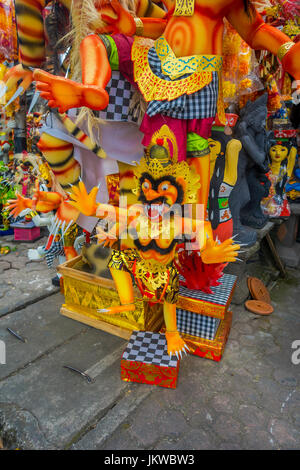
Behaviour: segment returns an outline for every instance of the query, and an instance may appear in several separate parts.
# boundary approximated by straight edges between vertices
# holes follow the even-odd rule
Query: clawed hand
[[[70,197],[69,205],[70,204],[83,214],[87,216],[95,216],[97,206],[96,199],[97,194],[99,189],[98,186],[94,187],[88,194],[86,189],[84,183],[80,181],[78,186],[72,186],[71,191],[68,193]]]
[[[8,208],[10,212],[13,217],[17,217],[24,209],[28,208],[27,201],[29,200],[20,195],[17,195],[17,199],[12,199],[8,200],[8,204],[7,208]]]
[[[206,243],[205,247],[201,253],[201,257],[204,263],[208,264],[215,263],[233,262],[236,261],[239,249],[240,249],[240,245],[234,243],[232,239],[226,239],[223,243],[219,243],[218,240],[214,240],[209,238]]]
[[[117,238],[114,230],[111,230],[107,232],[102,229],[102,227],[98,226],[97,227],[97,232],[96,237],[98,240],[98,244],[103,244],[103,246],[112,247],[114,243],[119,239]]]
[[[109,29],[111,33],[122,33],[128,36],[133,36],[136,30],[136,28],[134,20],[130,13],[122,7],[118,0],[111,0],[110,4],[102,7],[101,18],[109,25]]]

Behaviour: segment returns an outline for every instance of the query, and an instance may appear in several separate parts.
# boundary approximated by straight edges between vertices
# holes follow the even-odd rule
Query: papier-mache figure
[[[147,103],[147,109],[141,125],[141,130],[144,134],[143,145],[147,147],[153,135],[164,123],[174,132],[179,150],[178,161],[187,159],[201,178],[201,186],[198,191],[197,203],[207,206],[209,187],[209,148],[207,140],[209,136],[214,118],[217,111],[220,121],[224,120],[224,112],[222,108],[221,83],[223,18],[225,17],[253,49],[267,49],[279,57],[285,69],[296,79],[300,76],[300,67],[297,59],[300,49],[300,44],[294,44],[285,34],[265,23],[250,1],[236,0],[210,1],[204,0],[166,1],[167,14],[162,18],[134,18],[115,0],[102,7],[102,17],[109,25],[106,31],[122,34],[104,35],[94,34],[86,37],[81,43],[80,52],[82,71],[82,83],[78,83],[37,70],[33,73],[38,88],[50,107],[56,107],[62,112],[75,107],[85,106],[94,110],[105,109],[108,103],[108,97],[105,87],[111,77],[111,63],[116,64],[123,75],[137,85]]]
[[[113,246],[112,256],[108,264],[120,298],[121,306],[103,308],[100,312],[113,313],[134,310],[132,275],[145,301],[152,303],[163,302],[168,354],[177,354],[184,350],[184,343],[177,330],[176,317],[176,306],[179,289],[179,276],[174,262],[177,244],[181,242],[183,235],[196,239],[196,249],[200,251],[204,263],[218,263],[235,261],[239,246],[233,244],[232,239],[219,243],[213,239],[210,223],[204,220],[203,214],[197,220],[183,216],[183,205],[195,202],[200,184],[199,177],[192,167],[183,161],[178,161],[179,151],[174,133],[165,124],[153,136],[145,155],[135,170],[136,188],[139,204],[130,205],[129,209],[96,203],[97,186],[88,194],[83,184],[79,183],[79,188],[75,187],[70,195],[74,207],[87,216],[108,217],[113,224],[108,233],[98,229],[98,239]],[[119,239],[119,247],[114,246]]]
[[[136,124],[140,111],[138,104],[133,87],[119,71],[113,68],[110,81],[107,85],[111,98],[107,109],[102,112],[92,112],[86,108],[81,110],[71,109],[68,115],[60,114],[56,111],[44,115],[43,125],[38,146],[62,188],[67,191],[70,184],[76,185],[81,177],[88,189],[100,183],[101,187],[97,198],[104,203],[108,197],[104,177],[118,171],[117,159],[131,163],[132,159],[136,159],[142,152],[141,142],[142,136]],[[27,0],[16,0],[20,59],[20,64],[9,70],[5,76],[6,90],[8,94],[18,83],[18,89],[14,97],[23,93],[33,80],[33,69],[37,67],[49,69],[49,61],[54,74],[63,78],[68,76],[75,80],[81,80],[81,67],[79,53],[81,40],[93,33],[105,29],[106,24],[101,17],[102,8],[115,17],[114,10],[103,3],[90,0],[71,1],[67,0],[52,2],[52,6],[45,0],[34,3]],[[164,17],[165,12],[149,0],[122,0],[122,7],[140,16]],[[93,231],[93,220],[82,216],[78,222],[81,227],[89,232]],[[36,91],[30,107],[39,95]],[[59,41],[67,34],[67,41]],[[132,104],[132,114],[128,112]],[[80,113],[80,121],[76,120]]]
[[[269,151],[270,161],[269,170],[267,174],[270,181],[270,189],[268,197],[264,198],[262,201],[262,208],[265,214],[272,218],[283,217],[288,217],[290,214],[290,210],[287,197],[285,190],[287,184],[293,172],[297,153],[297,149],[292,142],[286,139],[278,139],[272,141]]]
[[[279,57],[285,70],[297,80],[300,76],[299,55],[300,43],[295,44],[282,32],[264,22],[250,0],[164,0],[167,13],[155,13],[156,18],[139,18],[125,10],[117,0],[101,3],[101,20],[106,22],[105,28],[94,16],[90,21],[95,23],[95,34],[90,34],[82,40],[80,47],[82,83],[49,74],[41,70],[35,70],[33,76],[41,93],[51,107],[63,112],[69,109],[84,106],[93,110],[103,110],[108,106],[109,98],[105,88],[111,76],[111,70],[116,68],[128,79],[137,85],[147,103],[147,109],[140,128],[144,134],[143,145],[148,146],[153,135],[165,122],[175,134],[179,151],[179,161],[188,158],[201,178],[201,186],[198,191],[197,202],[207,207],[209,187],[209,148],[207,140],[217,110],[220,121],[224,120],[224,111],[222,107],[221,85],[223,21],[224,16],[247,43],[254,49],[266,49]],[[29,45],[21,28],[21,55],[25,65],[33,65],[34,61],[28,59]],[[35,64],[41,64],[44,51],[43,39],[35,49]],[[18,18],[18,23],[27,22],[23,9]],[[25,81],[33,78],[19,71]]]
[[[25,209],[20,215],[30,215],[34,224],[38,227],[46,227],[49,233],[48,238],[45,244],[33,249],[28,249],[28,258],[32,261],[37,261],[45,259],[47,264],[48,268],[52,267],[55,259],[58,259],[59,265],[69,259],[75,257],[79,253],[82,246],[85,241],[85,234],[78,235],[78,228],[77,224],[71,222],[66,227],[59,224],[54,211],[39,214],[37,211],[33,211],[30,209]],[[58,286],[60,282],[61,273],[57,273],[56,276],[52,279],[52,283]]]
[[[70,204],[69,198],[64,192],[52,191],[41,191],[39,181],[36,180],[34,193],[32,198],[27,198],[18,194],[16,199],[12,199],[8,200],[8,208],[12,216],[16,217],[23,213],[29,213],[35,220],[37,225],[41,226],[45,225],[51,227],[48,241],[45,247],[49,249],[49,243],[57,240],[57,236],[59,231],[67,241],[67,234],[74,233],[74,230],[77,230],[75,223],[80,213]],[[71,259],[78,255],[73,245],[76,236],[72,235],[68,243],[64,243],[63,249],[66,259]],[[45,214],[45,219],[38,214],[40,213]],[[55,216],[53,212],[55,210]]]

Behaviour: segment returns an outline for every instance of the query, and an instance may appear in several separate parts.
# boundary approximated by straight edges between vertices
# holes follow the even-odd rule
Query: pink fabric
[[[144,133],[144,137],[142,143],[146,148],[150,143],[153,133],[160,129],[162,125],[166,124],[174,133],[176,137],[178,149],[178,161],[186,160],[186,150],[187,132],[193,132],[206,139],[210,137],[212,127],[214,119],[213,117],[202,119],[196,119],[182,120],[159,114],[152,117],[150,117],[145,113],[140,129]]]
[[[119,70],[126,79],[137,88],[137,86],[134,80],[133,62],[131,59],[131,51],[133,43],[133,37],[128,37],[123,34],[113,34],[112,38],[115,42],[118,51],[119,65]]]
[[[183,120],[170,117],[166,115],[158,114],[152,117],[145,114],[140,129],[144,136],[142,143],[146,148],[148,146],[155,131],[159,130],[162,125],[166,124],[174,133],[176,137],[178,148],[178,161],[186,160],[186,141],[188,132],[193,132],[206,139],[210,137],[214,117],[211,117],[203,119],[193,119]],[[133,63],[131,59],[131,51],[133,42],[133,38],[128,37],[122,34],[114,34],[113,38],[117,46],[119,59],[119,70],[125,78],[131,82],[136,88],[137,86],[134,80]]]

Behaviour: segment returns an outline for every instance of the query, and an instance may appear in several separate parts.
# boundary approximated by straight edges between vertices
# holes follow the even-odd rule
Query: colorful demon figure
[[[108,264],[122,304],[117,307],[110,307],[100,312],[113,313],[134,310],[132,275],[145,300],[154,303],[163,303],[167,342],[169,354],[178,353],[184,349],[184,343],[177,330],[176,317],[176,305],[179,287],[178,272],[174,263],[177,243],[182,241],[183,234],[188,237],[196,238],[196,246],[200,251],[204,263],[214,263],[235,261],[239,245],[233,245],[231,238],[222,243],[214,242],[210,225],[203,217],[196,220],[182,217],[183,205],[195,202],[200,178],[186,162],[178,162],[178,151],[174,134],[165,125],[155,133],[145,155],[135,170],[137,185],[135,191],[140,203],[123,209],[96,203],[97,186],[88,194],[82,182],[71,194],[74,207],[85,215],[93,215],[103,218],[108,215],[113,221],[108,234],[101,230],[97,233],[99,240],[114,246],[111,258]],[[115,245],[118,238],[118,249]]]
[[[100,1],[86,0],[79,1],[63,0],[52,2],[51,13],[45,18],[45,7],[48,12],[50,2],[46,0],[40,0],[36,2],[29,0],[16,0],[16,13],[18,29],[19,47],[19,56],[20,64],[8,70],[5,76],[6,88],[6,100],[10,99],[13,94],[17,85],[19,86],[16,96],[27,89],[33,80],[33,68],[45,66],[47,53],[49,55],[49,42],[55,44],[55,48],[50,49],[52,65],[62,61],[58,57],[58,52],[63,52],[64,59],[59,67],[54,67],[54,73],[63,77],[68,72],[73,74],[75,62],[80,73],[80,62],[74,59],[70,68],[70,55],[77,55],[74,51],[78,49],[82,34],[87,36],[106,24],[101,18],[102,6],[107,13],[114,14],[112,8],[105,7],[105,2]],[[63,140],[63,133],[60,133],[60,137],[47,132],[43,133],[38,145],[40,150],[50,166],[57,180],[63,189],[67,189],[70,184],[77,185],[81,176],[88,186],[83,160],[75,158],[74,140],[76,139],[99,157],[105,157],[103,149],[96,145],[94,141],[75,125],[68,116],[63,115],[50,120],[52,125],[56,128],[56,121],[61,121],[66,130],[72,134],[73,142]],[[149,0],[122,0],[122,6],[140,16],[148,16],[161,17],[165,15],[164,11]],[[65,43],[58,38],[60,33],[59,26],[65,23],[64,16],[69,16],[69,12],[72,19],[72,34],[67,27],[62,34],[70,33],[67,40],[72,42],[72,54],[62,50]],[[49,32],[47,27],[50,17],[53,28]],[[120,96],[118,90],[118,105],[120,105]],[[128,100],[128,91],[125,99]],[[50,127],[48,122],[45,127]],[[58,15],[56,21],[54,15]]]
[[[58,108],[61,113],[71,108],[85,106],[94,110],[106,109],[108,102],[108,95],[105,88],[111,76],[111,67],[117,67],[124,76],[138,85],[139,89],[147,103],[147,109],[140,129],[144,133],[143,146],[149,145],[153,135],[165,122],[175,134],[179,151],[178,161],[189,159],[189,163],[194,167],[201,180],[201,185],[198,190],[197,201],[207,207],[209,188],[209,177],[210,153],[207,141],[216,112],[221,121],[225,119],[221,93],[222,42],[225,17],[249,45],[255,49],[267,49],[279,57],[285,69],[296,79],[300,76],[300,68],[297,59],[300,48],[300,43],[294,45],[285,34],[265,23],[250,1],[246,0],[164,0],[168,13],[162,18],[135,18],[126,11],[117,0],[112,0],[110,4],[102,6],[102,17],[109,26],[101,31],[114,33],[112,36],[93,34],[86,37],[81,43],[80,52],[82,71],[82,84],[36,70],[34,76],[42,96],[47,99],[50,107]],[[136,34],[135,41],[130,37]]]
[[[32,198],[27,198],[18,194],[16,199],[12,199],[8,200],[8,208],[12,216],[16,217],[22,213],[28,212],[33,218],[36,217],[38,212],[49,215],[47,219],[52,226],[45,249],[45,251],[49,250],[57,240],[59,232],[63,234],[64,240],[63,250],[67,260],[68,260],[78,255],[73,245],[77,232],[77,227],[75,223],[79,215],[79,213],[70,203],[66,194],[62,192],[46,191],[40,191],[38,179],[36,180],[34,194]],[[50,216],[52,211],[56,211],[55,217]]]

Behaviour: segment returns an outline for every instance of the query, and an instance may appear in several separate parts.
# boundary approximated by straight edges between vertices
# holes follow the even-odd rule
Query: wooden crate
[[[130,312],[124,312],[112,315],[103,313],[98,313],[97,309],[118,305],[121,303],[113,280],[91,274],[74,268],[81,260],[81,256],[77,257],[58,266],[57,270],[63,277],[63,286],[65,301],[61,309],[61,314],[68,317],[126,339],[129,339],[134,330],[147,331],[159,331],[163,322],[163,308],[161,304],[155,304],[150,307],[148,302],[144,302],[138,289],[134,289],[136,311]]]

